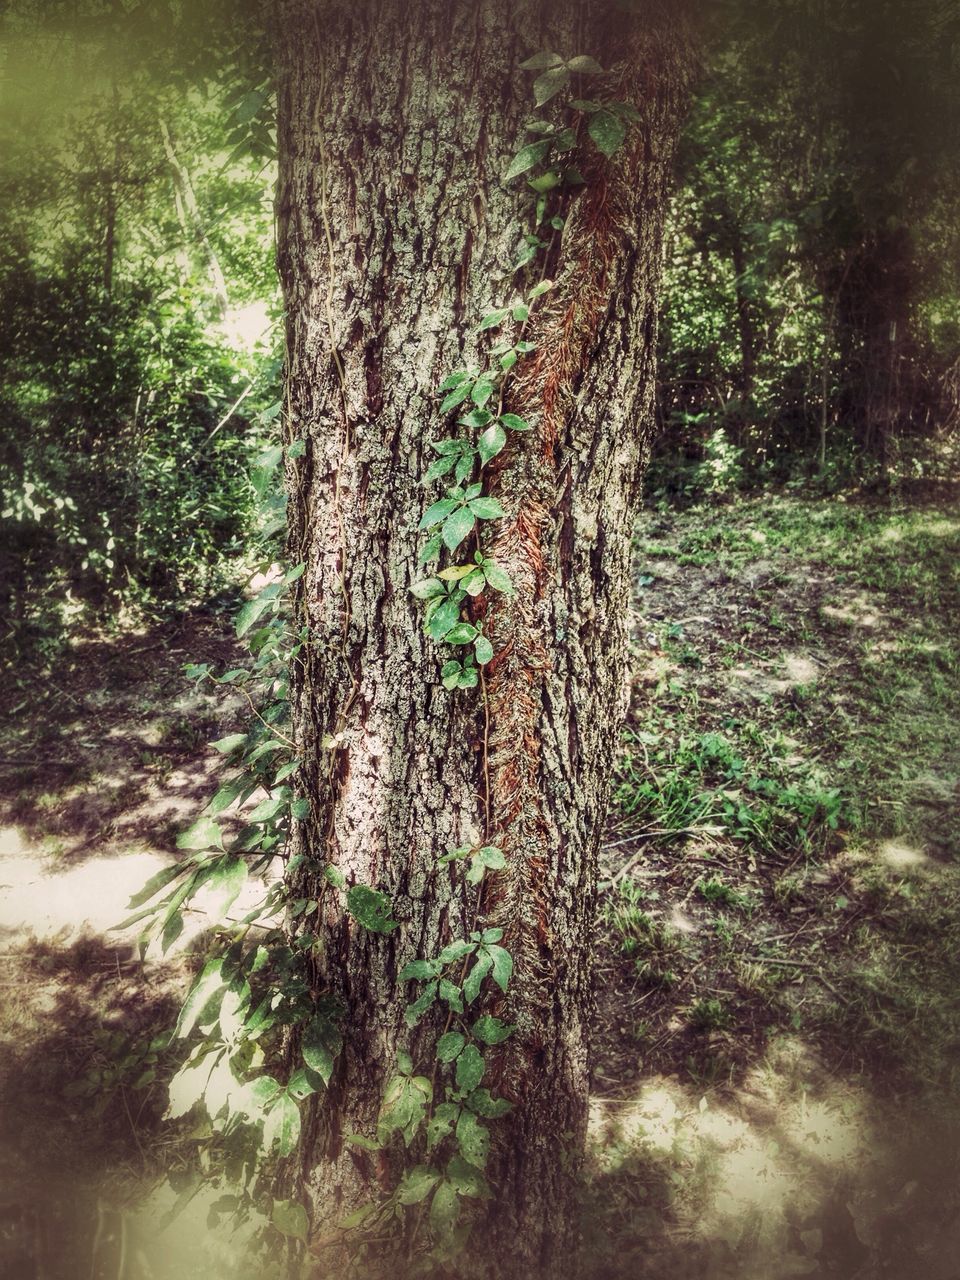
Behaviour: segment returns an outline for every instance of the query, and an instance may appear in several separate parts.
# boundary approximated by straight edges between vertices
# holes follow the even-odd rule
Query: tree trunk
[[[677,4],[648,4],[631,17],[612,3],[383,0],[377,5],[300,0],[281,12],[279,255],[287,312],[289,441],[305,442],[289,465],[292,559],[306,562],[299,606],[310,637],[295,694],[295,732],[311,809],[298,846],[309,868],[332,863],[350,883],[372,885],[389,895],[399,928],[387,935],[366,932],[344,913],[341,893],[315,883],[322,948],[316,989],[338,995],[347,1007],[343,1050],[303,1147],[315,1232],[394,1185],[396,1162],[345,1142],[346,1134],[371,1135],[397,1049],[409,1049],[428,1076],[438,1023],[407,1031],[398,971],[476,927],[501,927],[516,966],[507,998],[481,1008],[519,1026],[483,1080],[516,1105],[497,1130],[487,1175],[496,1195],[461,1274],[568,1274],[577,1218],[572,1200],[586,1127],[591,954],[597,854],[627,686],[631,535],[653,415],[656,300],[667,177],[692,58]],[[509,382],[504,407],[533,423],[496,460],[492,487],[507,516],[485,527],[482,543],[512,578],[516,595],[474,601],[496,650],[481,689],[448,693],[440,686],[438,649],[423,634],[423,606],[410,595],[424,538],[416,530],[425,505],[440,495],[423,488],[433,440],[449,434],[439,413],[436,386],[458,365],[480,363],[487,345],[475,328],[486,312],[518,299],[537,277],[510,269],[530,220],[524,181],[505,184],[502,176],[534,115],[530,75],[517,64],[541,49],[595,57],[611,74],[572,86],[573,93],[630,101],[643,117],[609,161],[583,135],[577,158],[587,184],[556,202],[567,223],[546,252],[545,275],[556,282],[524,334],[538,346]],[[485,880],[479,901],[438,857],[474,832],[505,851],[508,867]]]

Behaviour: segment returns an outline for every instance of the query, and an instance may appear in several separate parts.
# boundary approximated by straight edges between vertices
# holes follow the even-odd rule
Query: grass
[[[947,510],[826,499],[816,502],[768,496],[732,504],[649,514],[640,527],[634,695],[617,774],[615,832],[604,918],[611,947],[624,956],[640,992],[649,1051],[644,1066],[702,1078],[744,1070],[772,1035],[801,1029],[847,1070],[879,1074],[891,1087],[925,1089],[955,1078],[960,1022],[954,994],[960,974],[960,821],[960,632],[960,519]],[[703,1039],[707,1029],[715,1062],[705,1062]]]

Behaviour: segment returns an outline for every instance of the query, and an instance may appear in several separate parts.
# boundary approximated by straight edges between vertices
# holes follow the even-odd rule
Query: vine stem
[[[240,683],[232,686],[245,697],[252,713],[259,722],[273,735],[279,738],[286,744],[295,750],[295,743],[274,726],[270,724],[262,717],[248,691]],[[205,677],[215,684],[220,684],[208,671]]]

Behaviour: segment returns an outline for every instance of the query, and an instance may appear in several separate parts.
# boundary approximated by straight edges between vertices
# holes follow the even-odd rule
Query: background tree
[[[901,473],[946,418],[946,375],[955,355],[956,248],[946,206],[953,204],[959,115],[956,89],[957,17],[953,8],[929,0],[867,6],[855,0],[827,7],[813,1],[797,5],[723,6],[710,73],[684,136],[681,186],[671,225],[662,335],[662,413],[676,445],[706,462],[702,481],[737,466],[730,449],[741,449],[740,461],[784,475],[804,467],[826,474],[828,457],[848,481]]]
[[[382,1157],[350,1145],[348,1134],[372,1137],[397,1049],[431,1053],[442,1016],[409,1036],[396,981],[405,964],[466,936],[477,921],[502,930],[515,964],[509,997],[489,1008],[518,1026],[488,1083],[516,1105],[488,1171],[497,1196],[467,1266],[485,1274],[563,1274],[575,1235],[573,1190],[586,1121],[591,954],[597,851],[608,797],[614,726],[623,712],[631,532],[652,420],[657,286],[669,164],[690,71],[690,43],[678,6],[648,3],[631,10],[571,3],[413,5],[393,0],[380,5],[287,4],[280,20],[278,251],[287,313],[289,437],[303,451],[291,464],[291,557],[306,564],[298,609],[310,637],[297,673],[295,732],[311,814],[300,835],[298,876],[321,901],[315,987],[346,1006],[343,1049],[304,1146],[306,1178],[320,1223],[369,1199],[389,1176]],[[496,458],[493,489],[506,515],[479,544],[511,578],[513,597],[481,595],[469,607],[494,645],[480,695],[445,692],[411,587],[417,577],[430,442],[446,433],[435,393],[446,372],[482,359],[481,318],[532,283],[512,266],[537,197],[503,181],[507,164],[529,135],[531,78],[518,64],[544,50],[599,60],[605,76],[575,76],[575,91],[635,104],[639,122],[611,161],[588,139],[582,112],[575,152],[585,185],[561,192],[555,206],[564,223],[549,239],[542,272],[556,285],[524,330],[536,350],[503,385],[504,407],[532,424]],[[360,928],[322,877],[324,865],[350,884],[373,886],[388,896],[400,928],[385,934]],[[476,842],[502,847],[508,865],[488,879],[481,897],[454,891],[444,851]]]

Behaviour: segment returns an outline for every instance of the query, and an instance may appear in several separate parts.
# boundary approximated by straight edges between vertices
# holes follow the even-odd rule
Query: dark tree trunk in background
[[[885,468],[892,460],[891,450],[911,407],[900,377],[903,358],[910,345],[914,279],[912,244],[908,229],[900,227],[867,235],[846,267],[838,295],[837,306],[843,385],[840,408],[842,421],[854,426],[860,446]]]
[[[520,1026],[484,1082],[517,1104],[509,1119],[492,1124],[499,1135],[488,1172],[497,1200],[462,1268],[480,1274],[567,1274],[577,1227],[572,1195],[586,1127],[592,926],[598,849],[627,686],[631,535],[653,413],[656,300],[667,177],[691,60],[677,4],[640,4],[632,16],[611,1],[380,0],[379,4],[308,0],[281,9],[279,256],[287,309],[289,437],[306,448],[289,466],[292,559],[307,561],[299,607],[311,637],[297,695],[295,730],[312,806],[300,850],[389,895],[400,928],[386,937],[367,932],[345,917],[337,892],[321,893],[318,988],[340,994],[349,1011],[334,1079],[313,1118],[305,1171],[317,1233],[393,1184],[381,1158],[344,1143],[346,1133],[371,1134],[397,1047],[432,1055],[437,1026],[406,1031],[397,972],[468,930],[475,906],[437,856],[476,829],[506,852],[509,868],[489,880],[479,914],[485,927],[501,926],[517,967],[507,999],[485,1007]],[[535,423],[501,454],[493,490],[508,514],[485,531],[486,545],[513,579],[517,596],[479,602],[497,653],[487,674],[488,719],[476,690],[449,694],[439,686],[439,650],[422,634],[422,606],[409,595],[423,541],[416,524],[439,491],[423,489],[432,440],[447,435],[435,389],[449,370],[484,358],[478,320],[534,282],[508,270],[530,216],[520,214],[524,184],[501,179],[533,116],[532,75],[517,64],[539,50],[592,55],[614,74],[576,90],[636,103],[644,119],[611,162],[586,144],[579,159],[588,184],[566,202],[567,226],[550,247],[545,273],[557,282],[527,332],[539,346],[511,382],[505,407]],[[500,1241],[496,1262],[484,1262],[486,1241]]]
[[[747,264],[743,241],[739,227],[734,225],[732,234],[731,257],[734,272],[736,305],[741,359],[740,390],[745,403],[753,396],[756,367],[756,338],[745,279]]]

